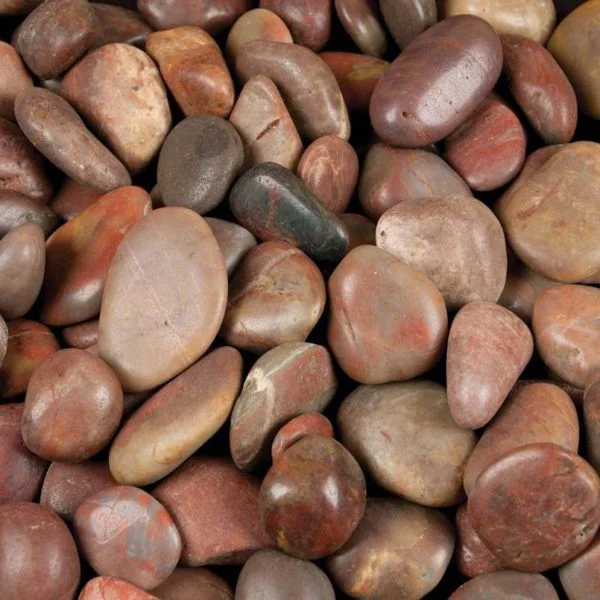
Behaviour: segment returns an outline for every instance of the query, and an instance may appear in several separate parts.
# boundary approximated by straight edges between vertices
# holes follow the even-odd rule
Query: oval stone
[[[488,600],[559,600],[559,597],[551,583],[543,575],[535,573],[523,573],[515,571],[502,571],[497,573],[482,574],[464,584],[452,594],[448,600],[480,600],[484,598]]]
[[[7,190],[0,190],[0,236],[4,236],[10,231],[25,224],[30,223],[38,225],[43,231],[46,238],[57,226],[57,216],[51,209],[18,192]]]
[[[387,48],[386,34],[377,16],[375,8],[375,3],[370,0],[334,0],[336,13],[343,27],[363,54],[380,57],[386,52]]]
[[[407,46],[425,30],[436,23],[438,17],[436,0],[379,0],[379,7],[386,25],[399,48],[403,49]]]
[[[167,509],[175,521],[182,537],[183,547],[181,565],[193,567],[212,564],[242,564],[255,552],[271,545],[260,520],[259,505],[260,480],[238,470],[232,462],[226,459],[192,457],[153,490],[153,494]]]
[[[437,383],[426,381],[416,381],[372,386],[360,386],[343,401],[338,413],[338,423],[343,443],[381,487],[408,500],[427,506],[447,506],[459,503],[463,498],[462,478],[465,465],[476,443],[476,436],[472,431],[458,427],[450,414],[445,388]]]
[[[209,570],[201,567],[189,568],[177,567],[165,581],[151,591],[161,600],[233,600],[233,593],[230,586],[226,581]]]
[[[592,540],[600,524],[600,479],[592,467],[578,456],[554,444],[532,444],[510,451],[480,474],[469,497],[468,512],[473,526],[484,542],[505,566],[524,571],[543,571],[561,565],[578,555]]]
[[[585,457],[596,470],[600,472],[600,378],[586,388],[583,400],[583,410],[586,448]]]
[[[1,40],[0,43],[0,118],[14,120],[14,100],[20,91],[30,88],[33,84],[32,79],[17,52],[11,45]]]
[[[502,49],[499,36],[490,25],[478,17],[466,15],[447,19],[431,27],[411,43],[392,64],[379,81],[371,97],[370,108],[371,123],[377,135],[389,144],[410,148],[419,148],[441,140],[463,123],[491,91],[499,77],[502,67]]]
[[[114,486],[100,491],[89,497],[77,509],[73,523],[80,550],[96,573],[121,578],[143,589],[152,589],[164,581],[174,570],[181,554],[182,542],[176,526],[167,511],[157,500],[141,489],[127,486]]]
[[[77,600],[159,600],[156,596],[150,594],[128,582],[117,578],[105,576],[99,576],[92,579],[85,585],[80,594]]]
[[[231,417],[230,442],[231,456],[237,467],[246,470],[252,470],[267,457],[277,430],[290,419],[302,413],[325,410],[337,390],[337,382],[330,354],[324,346],[302,342],[292,342],[277,346],[266,353],[255,362],[247,376],[241,393],[235,403]]]
[[[50,207],[59,217],[65,221],[69,221],[82,212],[90,206],[104,194],[94,188],[80,183],[68,177],[67,177],[56,194],[55,194],[50,203]]]
[[[256,246],[257,242],[253,235],[246,229],[235,223],[221,219],[206,217],[205,219],[212,231],[218,243],[223,255],[228,275],[230,277],[249,250]]]
[[[600,561],[600,537],[596,536],[593,542],[578,556],[569,562],[560,567],[558,571],[561,584],[569,599],[570,600],[590,600],[600,594],[600,582],[598,579],[598,568]]]
[[[370,498],[367,502],[365,513],[356,531],[344,547],[335,554],[327,559],[326,565],[335,583],[349,596],[366,600],[393,598],[417,599],[424,597],[438,585],[451,561],[455,541],[452,526],[446,517],[437,511],[397,499]]]
[[[326,437],[334,437],[333,427],[330,421],[322,414],[315,412],[308,412],[293,418],[280,428],[274,439],[271,449],[271,454],[273,463],[291,446],[300,440],[310,435],[320,435]]]
[[[346,228],[349,238],[349,249],[351,250],[360,245],[375,245],[376,227],[374,223],[362,215],[350,213],[345,213],[338,216]]]
[[[111,263],[106,280],[99,323],[98,354],[113,367],[126,391],[144,391],[162,384],[195,362],[207,349],[213,341],[222,322],[227,300],[227,274],[222,253],[210,228],[202,218],[188,208],[168,207],[156,210],[142,218],[123,238]]]
[[[62,337],[67,346],[73,348],[85,349],[97,344],[98,330],[99,323],[97,318],[80,324],[64,328],[62,331]]]
[[[146,42],[148,35],[152,32],[152,28],[138,13],[122,6],[114,6],[110,4],[96,3],[91,3],[94,12],[96,21],[96,26],[95,39],[91,48],[95,48],[112,43],[127,43],[138,47],[143,48]]]

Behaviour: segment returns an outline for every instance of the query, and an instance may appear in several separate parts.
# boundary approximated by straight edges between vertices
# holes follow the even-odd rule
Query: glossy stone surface
[[[0,117],[4,119],[14,120],[14,100],[20,91],[28,88],[33,85],[32,79],[17,52],[10,44],[0,41]]]
[[[28,384],[22,423],[22,433],[24,441],[28,448],[38,455],[53,461],[78,462],[93,456],[103,449],[117,430],[122,415],[123,399],[122,391],[116,376],[103,361],[80,349],[65,349],[53,354],[35,369]]]
[[[273,348],[258,359],[248,373],[241,393],[235,403],[231,417],[230,442],[231,457],[239,469],[252,470],[267,457],[277,431],[290,419],[302,413],[325,410],[337,390],[337,382],[330,354],[324,346],[302,342],[291,342]]]
[[[326,574],[317,566],[311,562],[295,558],[274,550],[263,550],[253,555],[245,564],[241,572],[236,588],[236,600],[254,600],[259,597],[263,600],[278,600],[284,598],[293,598],[299,600],[335,600],[335,592]]]
[[[532,323],[538,352],[546,364],[563,379],[572,384],[583,388],[590,384],[600,371],[600,329],[597,324],[600,320],[600,289],[591,286],[571,285],[549,287],[538,296],[534,305]]]
[[[40,155],[21,131],[18,126],[0,117],[0,191],[10,191],[22,194],[41,204],[46,204],[53,194],[52,186],[44,171],[42,159]]]
[[[201,567],[189,568],[177,567],[165,581],[151,591],[161,600],[233,600],[233,593],[230,586],[226,581],[209,570]]]
[[[50,207],[62,220],[69,221],[86,209],[104,194],[90,186],[79,183],[68,176],[50,202]]]
[[[73,107],[61,97],[47,90],[40,88],[31,88],[20,93],[15,102],[15,115],[19,125],[29,140],[43,155],[68,176],[80,183],[92,186],[102,192],[107,192],[118,187],[130,185],[131,181],[129,174],[123,165],[87,128]]]
[[[117,578],[105,576],[99,576],[92,579],[86,584],[82,590],[78,600],[158,600],[156,596],[150,594],[128,582]]]
[[[426,29],[436,23],[438,15],[437,12],[437,5],[435,0],[379,0],[379,7],[386,25],[389,31],[399,47],[403,49]]]
[[[19,27],[13,42],[30,70],[42,80],[55,78],[65,71],[87,52],[94,40],[96,23],[94,10],[87,0],[47,0],[32,11]]]
[[[600,72],[588,66],[596,64],[600,56],[600,51],[595,41],[595,33],[600,23],[600,0],[589,0],[570,13],[558,26],[548,42],[548,49],[565,72],[575,91],[577,96],[579,107],[585,114],[595,119],[600,119]]]
[[[125,235],[152,207],[149,194],[139,187],[130,186],[117,189],[103,196],[52,234],[46,243],[46,274],[44,281],[41,320],[47,325],[64,326],[94,318],[99,314],[107,273],[118,246]]]
[[[484,598],[488,600],[558,600],[559,597],[551,583],[542,574],[526,573],[511,571],[503,571],[495,573],[483,574],[464,584],[450,596],[449,600],[480,600]]]
[[[346,228],[349,238],[349,249],[351,250],[360,245],[375,245],[376,227],[374,223],[362,215],[350,213],[345,213],[338,216]]]
[[[39,492],[47,466],[47,462],[29,451],[23,442],[21,434],[21,421],[23,410],[23,404],[0,404],[0,505],[25,501],[29,502],[34,500]]]
[[[244,153],[241,139],[234,127],[222,118],[209,115],[201,115],[184,119],[171,131],[161,149],[158,163],[157,178],[163,202],[168,206],[183,206],[203,214],[215,208],[224,198],[243,165]]]
[[[261,354],[284,342],[305,341],[323,313],[326,300],[326,290],[322,274],[317,267],[303,252],[284,242],[265,242],[251,249],[239,265],[231,280],[227,302],[227,308],[220,333],[226,342],[238,348]]]
[[[468,512],[473,526],[484,542],[505,566],[524,571],[544,571],[562,564],[578,555],[592,540],[600,523],[600,479],[591,466],[578,456],[554,444],[531,444],[510,452],[488,467],[477,480],[468,501]],[[548,527],[548,515],[552,515],[552,526]]]
[[[232,222],[216,218],[206,217],[205,219],[212,231],[218,243],[223,255],[228,275],[230,278],[233,273],[241,261],[251,248],[255,247],[257,243],[255,238],[249,231],[237,224]]]
[[[360,386],[345,399],[338,412],[338,423],[343,443],[381,487],[408,500],[427,506],[447,506],[459,503],[463,499],[462,478],[466,462],[476,443],[476,436],[472,431],[461,428],[454,422],[450,413],[445,389],[437,383],[426,381],[415,381],[371,386]]]
[[[49,208],[18,192],[7,190],[0,190],[0,236],[4,236],[10,231],[25,224],[30,223],[38,225],[43,230],[45,238],[56,228],[57,222],[56,214]]]
[[[68,72],[62,82],[61,93],[73,106],[115,153],[131,173],[138,173],[148,165],[160,148],[171,127],[171,116],[166,91],[157,67],[150,57],[141,50],[131,45],[119,43],[105,45],[89,53]],[[127,119],[121,118],[126,113]]]
[[[527,266],[546,278],[565,283],[574,283],[593,276],[600,271],[600,255],[595,244],[600,232],[598,205],[599,191],[595,183],[600,176],[600,143],[581,141],[550,149],[542,149],[530,155],[525,165],[522,176],[509,188],[496,204],[495,211],[503,226],[508,242],[515,253]],[[532,163],[530,168],[526,170],[528,163]]]
[[[372,384],[411,379],[426,372],[437,363],[445,346],[448,323],[443,297],[431,281],[384,250],[370,246],[360,246],[351,251],[336,268],[328,282],[330,309],[327,337],[331,351],[346,374],[359,383]]]
[[[123,7],[100,3],[92,3],[91,6],[95,14],[96,24],[95,39],[92,45],[93,48],[112,43],[128,43],[143,48],[148,36],[152,31],[150,25],[136,12]]]
[[[378,221],[376,233],[377,246],[389,252],[409,266],[430,278],[442,294],[449,310],[457,309],[469,302],[477,300],[497,301],[505,285],[507,270],[507,252],[502,227],[490,209],[480,201],[464,196],[448,196],[436,198],[425,198],[403,202],[388,210]]]
[[[0,579],[2,583],[2,600],[22,600],[29,598],[40,600],[73,600],[79,583],[80,567],[76,545],[67,527],[58,516],[46,508],[32,503],[24,502],[0,506]]]
[[[468,119],[446,139],[446,157],[449,163],[474,191],[490,191],[507,184],[517,175],[524,163],[527,144],[525,132],[516,114],[502,101],[493,95],[489,95]]]
[[[366,155],[362,168],[358,190],[358,195],[361,206],[370,218],[376,221],[390,208],[402,202],[423,198],[436,198],[450,196],[471,196],[471,191],[465,182],[444,160],[434,153],[423,150],[413,150],[394,148],[385,144],[377,143],[370,148]]]
[[[479,440],[466,465],[464,475],[464,487],[467,495],[471,495],[478,477],[488,467],[507,453],[529,444],[548,443],[555,444],[573,452],[577,451],[579,440],[579,425],[574,404],[568,394],[553,384],[542,382],[536,382],[517,387],[488,426]]]
[[[193,116],[201,114],[210,114],[220,117],[227,117],[231,111],[235,98],[233,82],[227,66],[218,45],[212,37],[200,28],[189,26],[185,26],[163,31],[156,32],[149,35],[145,46],[148,53],[158,64],[163,78],[174,97],[186,116]]]
[[[105,285],[99,324],[98,354],[112,366],[126,391],[144,391],[166,382],[196,361],[207,349],[214,340],[224,315],[227,297],[227,274],[222,254],[215,238],[206,222],[191,210],[177,207],[168,207],[153,211],[140,220],[125,236],[119,246],[109,269]],[[158,356],[162,357],[158,363],[154,358]]]
[[[600,579],[598,576],[598,567],[600,560],[600,539],[597,535],[593,542],[578,556],[569,562],[560,567],[558,571],[560,581],[564,590],[567,594],[569,600],[587,600],[600,594]]]
[[[153,494],[167,509],[172,516],[181,534],[183,545],[181,565],[195,567],[210,564],[242,564],[255,552],[271,545],[260,520],[259,505],[260,480],[238,470],[231,461],[221,458],[203,458],[193,457],[155,488]]]
[[[509,88],[513,96],[537,133],[546,144],[558,144],[570,142],[577,124],[577,100],[572,86],[565,74],[550,53],[541,45],[521,35],[501,35],[504,64],[503,69],[509,81]]]
[[[83,349],[85,349],[97,344],[98,330],[99,321],[96,319],[64,328],[62,331],[62,336],[64,341],[68,347]]]
[[[219,430],[229,416],[242,384],[243,361],[239,352],[232,347],[222,347],[207,355],[154,394],[129,418],[112,443],[109,456],[110,471],[118,482],[129,485],[144,486],[163,478],[179,466]]]
[[[510,311],[492,302],[476,301],[466,305],[458,312],[451,325],[447,347],[446,374],[449,408],[454,419],[460,426],[475,429],[481,428],[492,419],[508,395],[532,356],[534,347],[533,337],[526,324]]]
[[[598,472],[600,469],[600,378],[586,388],[583,400],[583,409],[586,447],[585,458]]]
[[[253,76],[262,74],[270,78],[278,87],[302,137],[312,140],[329,134],[348,139],[350,134],[350,122],[346,106],[337,81],[331,70],[320,57],[308,49],[298,45],[259,40],[246,43],[236,60],[235,70],[243,84]]]
[[[399,598],[414,599],[423,598],[437,586],[449,565],[454,547],[454,534],[451,523],[441,514],[431,509],[419,506],[397,499],[370,498],[367,502],[365,513],[357,529],[346,545],[334,555],[327,559],[327,568],[336,584],[349,596],[369,600]]]
[[[237,220],[261,240],[266,241],[280,240],[298,247],[314,260],[319,261],[338,262],[348,251],[348,235],[341,221],[327,209],[302,181],[289,170],[276,163],[263,163],[253,167],[238,179],[231,191],[229,198],[229,205]]]
[[[333,0],[337,16],[344,28],[361,52],[367,55],[381,57],[387,49],[386,34],[378,18],[376,10],[376,3],[371,0]]]
[[[46,254],[44,233],[38,225],[32,223],[28,223],[9,231],[0,241],[0,314],[6,319],[17,319],[24,316],[32,307],[39,293],[43,279],[46,262]]]
[[[500,74],[502,66],[502,49],[498,35],[490,25],[478,17],[466,15],[445,20],[431,27],[410,44],[393,63],[379,81],[373,93],[370,104],[371,121],[376,134],[390,144],[410,148],[418,148],[443,139],[465,121],[492,89]]]
[[[366,486],[364,476],[357,462],[340,443],[330,438],[316,435],[303,438],[282,454],[265,476],[260,491],[260,511],[267,532],[280,549],[298,558],[311,559],[321,558],[338,550],[350,537],[356,528],[364,512],[366,501]]]
[[[335,214],[339,214],[345,211],[351,199],[358,180],[359,170],[358,158],[354,149],[349,143],[335,136],[324,136],[311,143],[302,155],[297,171],[298,176],[315,195],[326,208]]]
[[[155,499],[147,493],[137,488],[126,486],[114,486],[100,491],[89,497],[77,509],[73,524],[80,551],[96,573],[121,578],[143,589],[152,589],[166,579],[174,569],[180,557],[182,545],[180,535],[167,510]]]
[[[308,412],[295,417],[290,420],[280,428],[275,437],[271,449],[271,454],[273,463],[291,446],[300,440],[310,435],[317,435],[334,438],[333,426],[330,421],[322,414],[315,412]]]

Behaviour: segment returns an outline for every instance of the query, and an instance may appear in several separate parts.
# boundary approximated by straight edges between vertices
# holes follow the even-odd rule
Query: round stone
[[[317,435],[334,438],[333,426],[330,421],[322,414],[315,412],[308,412],[293,418],[280,428],[274,439],[271,449],[271,454],[273,463],[291,446],[305,437],[312,435]]]
[[[484,598],[488,600],[559,600],[559,597],[551,583],[542,574],[526,573],[511,571],[503,571],[495,573],[482,574],[464,584],[450,596],[449,600],[480,600]]]
[[[62,336],[65,343],[68,347],[83,349],[86,349],[97,344],[98,328],[99,323],[97,319],[94,319],[83,323],[64,328],[62,331]]]
[[[201,567],[189,568],[177,567],[165,581],[151,591],[161,600],[233,600],[233,593],[230,586],[226,581],[209,570]]]

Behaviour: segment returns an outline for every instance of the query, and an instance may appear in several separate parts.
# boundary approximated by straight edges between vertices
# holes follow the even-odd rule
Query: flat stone
[[[590,544],[600,524],[600,479],[592,467],[578,456],[554,444],[529,444],[506,454],[480,474],[469,497],[468,512],[473,526],[484,542],[504,565],[517,570],[539,572],[561,565],[578,555]]]
[[[329,278],[328,285],[330,309],[327,337],[331,351],[345,373],[359,383],[372,384],[411,379],[426,372],[438,362],[445,346],[448,326],[447,314],[442,295],[431,281],[384,250],[371,246],[360,246],[351,251],[342,261]]]
[[[255,552],[271,545],[260,519],[259,506],[260,480],[238,470],[231,461],[221,458],[203,458],[193,457],[155,488],[153,494],[167,509],[175,521],[182,537],[183,547],[181,565],[192,567],[214,564],[242,564]]]
[[[14,121],[14,101],[19,92],[33,86],[33,81],[16,50],[8,43],[0,41],[0,118]]]
[[[439,22],[420,35],[392,64],[379,81],[373,93],[370,104],[370,117],[375,133],[384,141],[393,145],[409,148],[425,147],[444,138],[464,122],[491,91],[499,77],[502,67],[502,49],[498,35],[490,25],[478,17],[464,15]],[[461,91],[460,96],[455,93],[459,87]]]
[[[349,251],[360,245],[375,245],[376,241],[376,225],[363,215],[351,213],[344,213],[338,216],[346,228],[349,238]]]
[[[513,571],[503,571],[495,573],[482,574],[464,584],[451,595],[449,600],[480,600],[484,598],[488,600],[521,600],[525,598],[529,600],[559,600],[559,596],[550,582],[543,575],[535,573],[524,573]]]
[[[570,600],[588,600],[600,594],[600,582],[597,574],[600,561],[600,539],[597,535],[592,543],[578,556],[558,569],[558,572],[561,584],[569,599]]]
[[[357,529],[346,545],[335,554],[327,559],[326,565],[334,581],[342,591],[352,597],[373,600],[381,598],[401,598],[412,599],[423,598],[437,586],[450,563],[455,543],[452,526],[446,517],[437,511],[397,499],[370,498],[367,502],[365,513]]]
[[[583,410],[586,448],[585,457],[596,470],[600,472],[600,378],[586,388],[583,400]]]
[[[95,48],[112,43],[128,43],[143,49],[148,36],[153,30],[147,22],[136,12],[122,6],[100,3],[91,3],[95,15],[96,25],[95,38],[91,48]]]
[[[403,49],[407,46],[424,31],[436,23],[438,19],[437,5],[436,0],[380,0],[379,7],[386,25],[399,48]]]
[[[121,578],[145,590],[154,588],[164,581],[174,570],[181,554],[182,542],[176,526],[167,511],[157,500],[141,489],[127,486],[113,486],[88,497],[77,509],[73,524],[78,544],[82,554],[97,574]]]
[[[117,578],[105,576],[99,576],[92,579],[86,584],[82,590],[78,600],[159,600],[156,596],[150,594],[128,582]]]
[[[295,557],[314,560],[332,554],[346,543],[362,518],[366,502],[366,485],[364,476],[356,460],[340,443],[328,437],[316,435],[304,438],[286,450],[273,465],[264,478],[260,492],[260,511],[267,532],[280,549]]]
[[[18,192],[6,190],[0,190],[0,236],[4,236],[10,231],[28,223],[37,224],[43,231],[46,238],[56,228],[58,221],[56,214],[49,208]]]
[[[386,33],[379,20],[374,3],[369,0],[334,0],[335,11],[343,27],[363,54],[381,57],[387,49]]]
[[[305,341],[323,314],[326,300],[325,282],[317,266],[300,250],[284,242],[265,242],[251,249],[241,262],[231,280],[227,302],[227,308],[220,333],[226,342],[238,348],[261,354],[280,344]]]
[[[289,170],[276,163],[263,163],[253,167],[238,179],[231,191],[228,204],[237,220],[261,240],[266,241],[278,240],[287,242],[298,247],[314,260],[319,261],[338,262],[348,251],[348,235],[341,221],[327,209],[302,181]]]
[[[212,231],[218,243],[224,258],[228,276],[231,277],[239,264],[244,257],[257,243],[253,235],[246,229],[235,223],[218,218],[206,217],[205,219]]]
[[[291,446],[302,439],[311,435],[320,435],[326,437],[334,437],[333,427],[330,421],[323,415],[317,412],[308,412],[295,417],[291,419],[279,429],[273,441],[271,448],[271,454],[273,463]]]
[[[231,416],[230,449],[232,458],[238,468],[251,471],[267,457],[277,431],[290,419],[302,413],[325,410],[337,390],[337,382],[330,354],[324,346],[302,342],[289,342],[271,349],[256,361],[249,372],[240,395],[237,399]]]
[[[158,162],[157,177],[162,199],[166,206],[183,206],[203,214],[213,209],[221,203],[242,167],[244,159],[244,154],[242,142],[235,128],[224,119],[210,115],[201,115],[184,119],[171,131],[162,147]]]
[[[234,596],[230,586],[226,581],[209,570],[201,567],[189,568],[178,567],[173,572],[161,585],[151,591],[162,600],[233,600]]]
[[[113,367],[126,391],[145,391],[166,382],[192,364],[207,350],[216,336],[225,312],[227,297],[227,274],[222,254],[215,238],[206,222],[191,210],[177,207],[168,207],[153,211],[141,219],[123,238],[111,263],[105,283],[98,337],[98,353]]]
[[[85,349],[97,344],[99,320],[97,319],[93,319],[79,324],[64,328],[62,331],[62,336],[65,343],[68,347],[74,348]]]
[[[50,203],[50,207],[59,217],[65,221],[69,221],[85,210],[100,198],[103,194],[95,188],[80,183],[68,177],[67,177],[56,194],[55,194]]]
[[[428,380],[370,386],[360,386],[344,400],[338,412],[338,423],[343,443],[381,487],[405,499],[427,506],[447,506],[458,504],[464,497],[462,479],[465,465],[476,443],[476,436],[472,431],[459,427],[453,420],[448,407],[446,392],[443,386]]]
[[[89,53],[66,74],[61,84],[61,95],[74,106],[81,115],[116,154],[131,173],[138,173],[146,167],[158,152],[171,127],[171,114],[165,88],[158,69],[150,57],[143,51],[129,44],[116,43],[103,46]]]
[[[472,429],[479,429],[488,423],[497,412],[532,357],[534,346],[532,334],[524,322],[508,310],[492,302],[476,301],[466,305],[458,312],[451,325],[447,349],[446,375],[449,408],[454,419],[460,426]]]

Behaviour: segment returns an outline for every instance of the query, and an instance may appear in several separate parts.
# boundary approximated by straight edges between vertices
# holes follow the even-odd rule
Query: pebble
[[[14,121],[14,101],[19,92],[25,89],[32,87],[33,81],[16,50],[10,44],[0,41],[0,118]]]
[[[376,239],[376,227],[374,223],[364,216],[360,214],[348,213],[344,213],[339,216],[347,231],[349,239],[349,251],[360,245],[375,245]]]
[[[525,598],[529,600],[558,600],[559,596],[549,580],[541,574],[525,573],[505,570],[500,572],[479,575],[466,583],[453,593],[448,600],[480,600],[484,598],[488,600],[521,600]]]
[[[73,348],[86,349],[97,344],[98,330],[99,323],[98,318],[72,326],[66,327],[62,330],[62,336],[64,341],[67,346]]]
[[[591,544],[578,556],[558,569],[558,573],[561,584],[569,599],[570,600],[589,600],[600,594],[600,582],[597,575],[598,571],[598,564],[600,560],[600,539],[597,535]]]
[[[231,277],[239,264],[244,257],[257,243],[253,235],[246,229],[235,223],[221,219],[206,217],[205,219],[212,231],[222,252],[224,258],[228,276]]]
[[[596,470],[600,472],[600,377],[586,388],[583,400],[583,422],[585,430],[585,435],[586,449],[585,456],[588,461]]]
[[[56,214],[49,208],[18,192],[4,189],[0,191],[0,236],[4,236],[10,231],[25,224],[30,223],[38,225],[44,233],[44,237],[48,237],[56,227],[58,222]]]
[[[95,39],[92,45],[92,49],[112,43],[128,43],[143,49],[149,34],[153,31],[149,24],[136,12],[122,6],[99,3],[91,3],[95,16],[96,24]]]
[[[209,570],[201,567],[190,568],[178,567],[172,573],[162,584],[152,590],[152,593],[157,595],[160,600],[233,600],[233,593],[229,585],[226,581]]]
[[[93,187],[78,182],[68,177],[67,177],[57,192],[53,197],[50,203],[50,207],[58,217],[65,221],[69,221],[82,212],[90,206],[104,194]]]
[[[386,33],[379,20],[373,3],[369,0],[334,0],[335,11],[343,27],[363,54],[380,57],[387,51]]]
[[[435,24],[438,19],[437,5],[436,0],[380,0],[379,7],[388,30],[401,50],[406,47],[425,30]]]
[[[334,437],[333,427],[330,421],[323,415],[317,412],[309,412],[299,415],[291,419],[284,425],[280,428],[275,437],[271,449],[271,454],[273,463],[290,447],[301,439],[310,435],[320,435],[326,437]]]
[[[128,582],[117,578],[105,576],[98,576],[88,581],[82,590],[78,600],[160,600],[155,596],[150,594]]]

